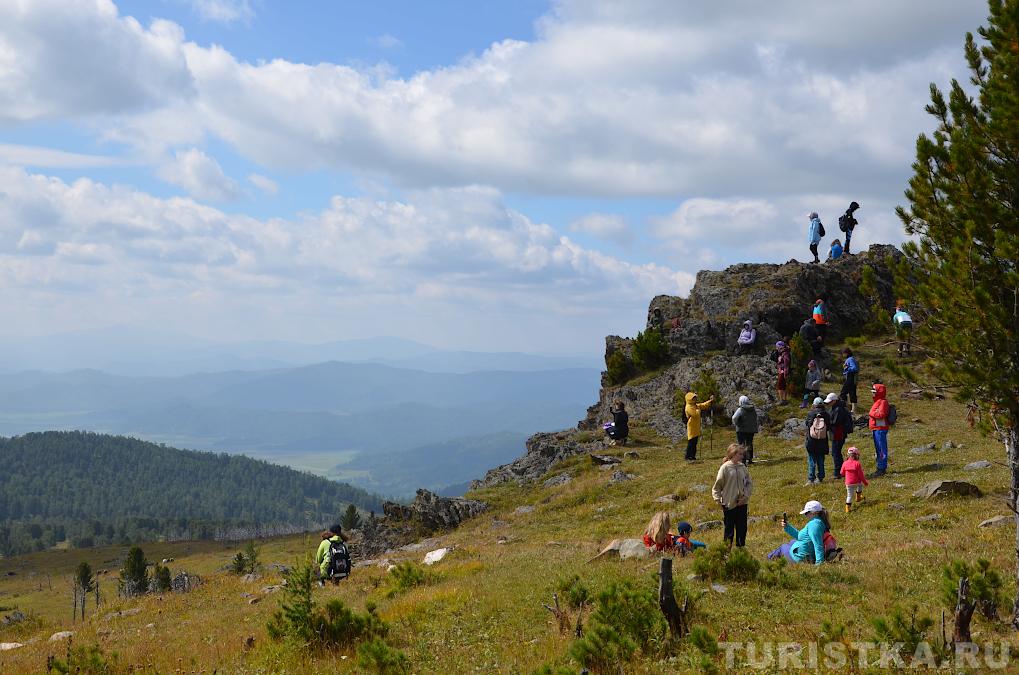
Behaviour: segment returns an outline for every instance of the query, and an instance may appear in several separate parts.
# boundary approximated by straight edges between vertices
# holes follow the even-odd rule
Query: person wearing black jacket
[[[613,406],[612,414],[613,416],[613,425],[609,432],[609,436],[620,445],[625,445],[628,435],[628,414],[622,401],[616,401]]]
[[[806,432],[805,445],[808,457],[808,485],[823,483],[825,476],[825,457],[829,452],[829,435],[831,428],[831,418],[824,406],[824,400],[818,397],[813,400],[813,406],[806,418]],[[821,439],[814,437],[814,420],[820,417],[824,423],[824,427]]]
[[[841,469],[844,459],[842,455],[842,450],[846,442],[848,434],[852,432],[854,427],[852,414],[847,406],[847,402],[844,397],[829,393],[824,402],[831,405],[830,420],[831,453],[833,462],[833,476],[838,477],[841,473]]]
[[[844,215],[839,218],[839,227],[845,234],[845,243],[843,250],[843,254],[850,254],[850,250],[852,234],[858,222],[854,216],[855,211],[859,209],[860,205],[856,201],[852,201]]]
[[[823,347],[823,339],[818,330],[814,319],[811,317],[805,320],[799,331],[800,335],[811,348],[815,358],[820,358]]]

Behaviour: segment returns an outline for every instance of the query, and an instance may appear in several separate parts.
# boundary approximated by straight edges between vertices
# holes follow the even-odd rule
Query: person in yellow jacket
[[[688,392],[685,396],[685,413],[687,417],[687,445],[685,455],[686,461],[694,461],[696,458],[697,444],[701,433],[701,411],[706,410],[711,407],[714,401],[713,395],[708,401],[701,403],[697,402],[698,396],[695,392]]]
[[[342,529],[339,525],[335,525],[328,530],[321,532],[321,541],[315,556],[315,562],[319,570],[319,585],[323,586],[329,571],[330,557],[330,549],[331,543],[336,542],[345,541],[342,533]]]

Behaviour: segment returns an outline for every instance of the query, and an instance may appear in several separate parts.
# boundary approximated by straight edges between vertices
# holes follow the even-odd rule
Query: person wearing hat
[[[684,556],[688,553],[692,553],[695,549],[702,548],[706,549],[708,547],[704,543],[690,538],[692,531],[692,526],[687,521],[680,521],[677,527],[678,534],[675,539],[675,544],[678,551]]]
[[[701,411],[709,409],[714,401],[714,396],[710,397],[708,401],[702,403],[698,401],[698,395],[694,392],[688,392],[685,396],[685,413],[687,417],[687,445],[685,455],[687,461],[695,461],[698,441],[701,434]]]
[[[859,460],[860,455],[859,450],[855,447],[851,447],[847,450],[849,458],[843,464],[840,472],[844,477],[846,489],[846,497],[845,512],[850,513],[852,505],[854,492],[857,502],[863,501],[863,487],[869,483],[865,476],[862,466]]]
[[[784,514],[781,522],[784,531],[793,539],[770,553],[767,558],[773,560],[779,557],[784,557],[792,563],[808,562],[818,565],[825,561],[825,534],[830,531],[830,521],[827,512],[819,501],[811,500],[806,503],[800,514],[809,517],[803,528],[798,530],[789,524]]]
[[[723,538],[731,549],[734,538],[736,547],[745,547],[748,519],[748,505],[753,486],[749,471],[743,461],[745,449],[742,445],[734,443],[727,448],[726,460],[719,468],[712,490],[712,497],[723,510],[724,533]]]
[[[849,433],[853,432],[854,426],[853,417],[848,408],[844,398],[833,393],[829,393],[825,399],[825,404],[830,406],[829,413],[831,425],[830,429],[831,443],[831,453],[833,461],[833,475],[839,475],[843,462],[842,448],[845,444]]]
[[[746,448],[744,463],[749,466],[753,463],[753,441],[755,434],[760,431],[758,416],[755,406],[747,396],[743,395],[739,399],[739,404],[732,417],[732,422],[736,432],[737,442]]]
[[[818,254],[818,246],[823,235],[823,226],[820,220],[817,212],[811,212],[808,216],[810,223],[808,227],[808,238],[809,248],[814,258],[813,263],[819,263],[820,261]]]
[[[872,431],[876,457],[876,471],[873,477],[879,477],[885,475],[887,468],[889,451],[888,446],[888,440],[890,405],[887,399],[887,390],[884,384],[875,382],[871,390],[874,402],[869,412],[869,429]]]
[[[898,356],[911,355],[911,345],[912,319],[910,315],[906,310],[904,301],[899,300],[896,305],[896,310],[893,316],[893,322],[898,343]]]
[[[813,399],[813,406],[806,418],[806,429],[805,446],[808,458],[808,479],[807,486],[822,483],[825,477],[825,457],[829,452],[828,434],[831,428],[831,419],[825,407],[823,398],[817,397]]]
[[[791,363],[791,353],[785,341],[778,341],[776,344],[776,361],[778,370],[776,387],[778,400],[779,404],[784,404],[788,402],[788,377],[790,373]]]
[[[852,349],[847,347],[842,350],[842,354],[845,359],[843,365],[844,382],[841,389],[840,394],[842,398],[850,403],[850,412],[855,413],[855,406],[858,400],[857,393],[857,383],[860,369],[858,361],[854,355]]]
[[[752,352],[756,346],[757,332],[751,320],[748,320],[743,323],[743,327],[737,340],[737,354],[743,354]]]

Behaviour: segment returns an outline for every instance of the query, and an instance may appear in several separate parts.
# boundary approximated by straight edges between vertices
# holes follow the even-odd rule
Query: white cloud
[[[93,155],[74,153],[43,147],[0,143],[0,164],[7,164],[43,168],[54,168],[75,169],[108,167],[125,165],[130,162],[122,158],[98,155]]]
[[[278,184],[273,180],[263,175],[252,173],[247,178],[248,182],[249,182],[263,193],[270,196],[278,194],[279,189]]]
[[[191,77],[183,52],[183,34],[178,25],[157,19],[146,29],[131,17],[121,17],[111,0],[32,0],[28,2],[0,2],[0,123],[70,117],[79,119],[93,115],[141,111],[191,94]]]
[[[231,23],[237,21],[248,21],[254,18],[255,13],[249,0],[187,0],[195,13],[204,20],[226,23]]]
[[[374,322],[372,312],[424,315],[494,313],[490,329],[495,335],[510,321],[525,335],[551,316],[580,315],[602,317],[611,309],[631,313],[655,294],[685,292],[692,284],[692,276],[653,264],[636,265],[586,248],[504,205],[498,191],[474,187],[424,191],[399,201],[337,196],[324,211],[295,220],[254,218],[227,213],[184,198],[161,199],[126,187],[111,187],[85,179],[70,182],[0,166],[0,284],[18,298],[20,313],[75,301],[77,313],[89,307],[104,316],[131,314],[146,316],[157,309],[129,309],[132,303],[158,309],[177,302],[179,312],[192,303],[219,303],[220,322],[231,316],[237,303],[250,303],[263,324],[284,306],[329,309],[339,321]],[[548,340],[562,340],[569,331],[562,331]]]
[[[602,239],[622,244],[630,244],[634,238],[634,234],[624,217],[617,214],[591,213],[572,222],[569,227],[570,231],[584,233]]]
[[[234,180],[226,176],[218,162],[197,148],[175,152],[174,158],[159,169],[159,176],[164,180],[183,188],[191,195],[201,200],[218,201],[229,201],[241,197],[241,190]]]

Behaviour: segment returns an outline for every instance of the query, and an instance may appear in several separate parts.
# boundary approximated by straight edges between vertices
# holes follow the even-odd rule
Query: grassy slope
[[[393,628],[392,641],[407,652],[418,672],[527,672],[547,661],[566,664],[569,639],[560,636],[542,602],[548,602],[557,577],[577,572],[596,590],[611,579],[628,578],[652,586],[657,560],[586,562],[611,538],[638,535],[658,505],[652,500],[669,492],[687,495],[672,513],[693,522],[721,517],[707,494],[696,489],[711,484],[723,449],[732,439],[732,431],[716,429],[712,454],[707,437],[701,440],[704,461],[690,465],[645,428],[634,426],[638,459],[623,463],[638,479],[608,486],[608,475],[580,456],[555,469],[575,474],[570,484],[555,488],[502,486],[473,495],[491,502],[493,511],[443,538],[459,549],[434,569],[432,582],[390,599],[384,598],[385,572],[366,567],[337,589],[316,590],[319,599],[336,594],[358,607],[373,599]],[[832,510],[834,531],[848,554],[839,566],[791,568],[795,590],[773,590],[757,584],[730,584],[726,595],[711,594],[700,603],[696,621],[732,640],[815,640],[825,618],[847,626],[850,639],[870,639],[868,617],[887,613],[896,603],[940,618],[940,568],[948,559],[986,557],[1009,578],[1013,563],[1011,527],[977,529],[979,521],[1005,512],[1007,469],[999,463],[987,470],[964,472],[961,466],[976,459],[1001,460],[1001,446],[967,427],[964,407],[948,401],[897,401],[903,383],[886,375],[901,421],[890,437],[892,474],[871,484],[862,507],[848,516],[841,512],[845,489],[839,481],[804,487],[806,467],[802,444],[769,437],[758,440],[754,482],[751,515],[795,514],[806,499],[819,498]],[[209,583],[191,595],[111,602],[81,625],[68,620],[69,572],[82,556],[101,569],[119,550],[53,552],[0,561],[0,575],[14,568],[19,576],[0,576],[0,605],[34,611],[42,623],[27,630],[0,629],[0,642],[40,636],[39,642],[0,655],[0,672],[40,670],[48,653],[62,654],[62,646],[45,643],[52,631],[74,628],[83,644],[96,642],[120,654],[121,662],[169,673],[177,668],[242,672],[333,672],[351,669],[354,659],[343,653],[313,658],[267,640],[264,623],[278,604],[272,595],[251,606],[243,596],[277,580],[272,576],[250,585],[217,571],[237,548],[207,543],[146,546],[149,559],[174,555],[173,569],[184,568],[204,575]],[[961,478],[975,483],[986,493],[982,498],[925,503],[910,497],[919,485],[938,478]],[[311,550],[315,541],[296,537],[264,542],[262,560],[290,563]],[[748,550],[761,557],[786,538],[775,523],[751,524]],[[975,618],[975,639],[1011,636],[1003,625],[994,626]],[[873,469],[873,451],[867,433],[856,432],[849,443],[860,445],[868,473]],[[107,621],[100,617],[114,609],[141,606],[142,613]],[[633,664],[635,671],[658,671],[664,666],[647,657]],[[864,348],[859,355],[869,377],[878,354]],[[694,532],[710,545],[719,545],[721,530]],[[908,449],[933,441],[939,449],[924,455],[909,454]],[[916,525],[916,518],[935,512],[943,517],[932,525]],[[677,560],[677,578],[684,579],[691,562]],[[54,575],[52,591],[40,580],[45,570]],[[965,444],[963,449],[940,450],[946,440]],[[244,652],[242,641],[255,635],[256,648]],[[535,506],[530,514],[513,513],[521,505]],[[887,508],[891,501],[905,505],[902,511]],[[1010,580],[1005,590],[1010,598],[1016,589]],[[113,580],[103,582],[112,594]]]

